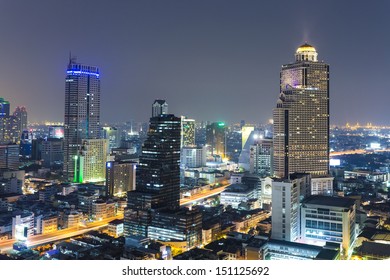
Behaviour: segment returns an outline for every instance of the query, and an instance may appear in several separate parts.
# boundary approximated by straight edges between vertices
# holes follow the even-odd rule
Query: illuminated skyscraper
[[[10,113],[10,105],[9,101],[4,100],[4,98],[0,98],[0,117],[9,117]]]
[[[317,61],[317,53],[314,47],[308,44],[304,44],[297,49],[295,56],[296,61],[294,63],[283,65],[280,76],[280,95],[273,113],[274,127],[273,146],[274,144],[274,171],[276,176],[283,178],[294,172],[304,172],[312,174],[314,176],[326,176],[329,172],[329,65],[321,61]]]
[[[128,202],[125,212],[124,225],[126,236],[133,235],[139,235],[162,241],[185,241],[188,248],[199,245],[201,241],[201,230],[202,216],[199,211],[190,211],[185,208],[180,208],[180,151],[181,119],[171,115],[159,114],[161,115],[151,118],[147,138],[143,144],[142,151],[136,173],[136,190],[128,192],[127,200]]]
[[[195,120],[191,119],[187,119],[186,117],[182,116],[181,125],[181,148],[185,146],[195,146]]]
[[[226,128],[225,123],[221,122],[215,122],[206,126],[206,143],[210,148],[211,154],[214,155],[218,155],[222,157],[225,157],[226,153]]]
[[[74,172],[74,159],[81,147],[83,139],[100,139],[100,78],[99,69],[94,66],[89,66],[77,63],[71,59],[67,68],[67,73],[65,83],[65,92],[64,145],[64,171],[70,180]]]
[[[82,183],[91,182],[100,182],[105,180],[106,172],[107,151],[108,147],[108,139],[84,139],[81,147],[78,153],[75,157],[75,163],[74,182]]]
[[[253,146],[251,144],[250,151],[250,173],[258,175],[262,177],[271,176],[273,175],[273,169],[272,171],[273,166],[272,162],[273,158],[272,159],[273,150],[273,144],[272,139],[264,138],[258,136],[255,141]]]
[[[126,195],[128,191],[132,191],[136,189],[136,162],[132,162],[124,161],[121,162],[117,161],[108,161],[106,164],[106,185],[109,196],[121,196]]]
[[[25,107],[18,107],[20,106],[16,107],[14,112],[13,115],[13,134],[14,138],[19,140],[23,131],[27,130],[27,112]]]
[[[10,115],[10,103],[2,98],[0,98],[0,143],[7,144],[12,141],[12,119]]]

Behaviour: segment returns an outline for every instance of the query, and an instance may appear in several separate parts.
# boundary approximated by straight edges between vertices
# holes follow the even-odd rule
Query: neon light
[[[221,126],[225,126],[225,123],[221,122],[217,124],[219,125],[217,126],[223,127]]]
[[[96,76],[98,79],[100,75],[101,74],[94,72],[83,71],[77,70],[67,70],[67,74],[70,75],[82,75],[80,74],[92,75]]]

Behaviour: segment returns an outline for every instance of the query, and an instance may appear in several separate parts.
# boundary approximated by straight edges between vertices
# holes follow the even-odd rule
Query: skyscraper
[[[283,65],[280,76],[280,95],[273,113],[274,127],[274,171],[276,176],[284,178],[294,172],[306,172],[316,176],[326,176],[329,172],[329,65],[321,61],[317,61],[317,53],[315,48],[306,43],[297,49],[294,63]]]
[[[109,196],[121,196],[125,195],[129,191],[136,190],[136,162],[122,161],[123,162],[117,161],[108,161],[106,164],[106,185]]]
[[[151,118],[147,138],[143,145],[142,152],[136,174],[136,190],[128,192],[127,198],[128,202],[125,212],[124,227],[126,236],[133,235],[137,235],[146,236],[152,239],[164,241],[185,241],[188,249],[195,246],[199,245],[201,241],[202,221],[202,215],[198,210],[191,211],[185,208],[180,208],[180,151],[181,119],[171,115],[161,114]]]
[[[186,146],[195,146],[195,120],[193,119],[187,119],[186,117],[182,116],[181,125],[182,126],[181,131],[181,148],[185,147]]]
[[[106,172],[107,151],[108,147],[108,139],[83,139],[83,143],[78,153],[75,157],[75,161],[74,182],[82,183],[91,182],[101,182],[105,180]]]
[[[74,159],[81,147],[83,139],[100,139],[100,76],[98,67],[79,64],[71,59],[68,65],[65,83],[65,92],[64,145],[64,171],[69,180],[74,172]]]
[[[142,153],[139,159],[139,165],[136,172],[136,190],[128,193],[128,208],[135,213],[136,217],[127,223],[125,223],[125,230],[131,234],[147,236],[147,228],[150,224],[150,210],[169,209],[178,209],[180,196],[180,142],[181,120],[173,115],[159,115],[161,116],[151,118],[147,138],[143,144]]]
[[[9,101],[4,100],[4,98],[0,98],[0,117],[9,117],[10,113],[10,105]]]
[[[226,153],[226,128],[225,123],[221,122],[215,122],[206,126],[206,143],[210,148],[211,154],[214,155],[218,155],[222,157],[225,157]]]
[[[152,106],[152,117],[155,117],[164,114],[168,114],[168,105],[166,101],[164,100],[155,100]]]
[[[6,144],[10,142],[12,142],[12,120],[10,114],[10,103],[2,98],[0,98],[0,143]]]
[[[20,106],[16,107],[14,112],[13,115],[13,137],[19,140],[23,131],[27,130],[27,112],[25,107],[18,107]]]
[[[272,139],[265,138],[257,136],[257,138],[254,143],[250,148],[250,173],[255,174],[262,177],[271,176],[273,175],[273,167],[272,163],[273,145]]]

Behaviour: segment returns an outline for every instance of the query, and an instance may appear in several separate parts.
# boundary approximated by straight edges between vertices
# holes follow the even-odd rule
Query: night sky
[[[101,72],[102,122],[126,121],[130,120],[147,121],[151,114],[151,105],[155,99],[166,99],[171,113],[187,116],[199,120],[264,122],[271,117],[279,92],[279,74],[281,65],[293,61],[296,48],[306,41],[316,47],[320,59],[330,64],[331,124],[350,122],[389,124],[390,82],[390,1],[277,1],[179,0],[131,1],[69,0],[65,1],[41,0],[0,0],[0,95],[11,102],[12,109],[19,104],[27,107],[30,121],[63,121],[65,74],[70,51],[78,58],[78,62],[98,66]]]

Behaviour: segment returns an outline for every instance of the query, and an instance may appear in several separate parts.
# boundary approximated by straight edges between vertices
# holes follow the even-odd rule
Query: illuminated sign
[[[25,241],[27,240],[28,232],[28,226],[24,224],[19,224],[21,225],[15,225],[15,236],[16,240],[21,241]]]
[[[69,75],[82,75],[80,74],[91,75],[96,76],[98,79],[100,75],[101,74],[94,72],[83,71],[77,70],[68,70],[67,73]]]

